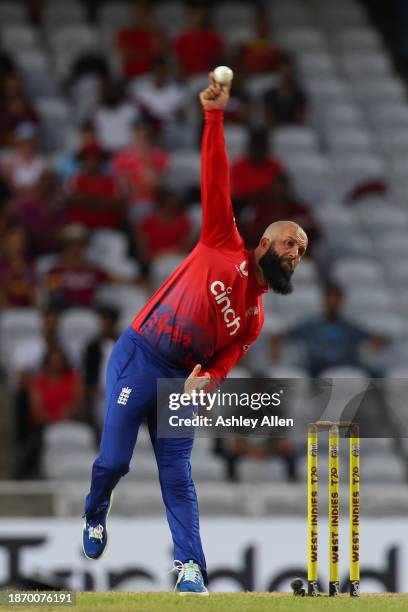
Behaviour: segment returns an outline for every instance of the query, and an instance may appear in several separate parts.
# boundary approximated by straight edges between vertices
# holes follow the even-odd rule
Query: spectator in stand
[[[234,86],[231,90],[229,102],[224,112],[224,123],[235,124],[246,126],[250,124],[251,106],[251,101],[246,89],[245,77],[241,72],[239,64],[235,65],[227,59],[228,66],[234,66]]]
[[[277,70],[278,64],[284,53],[282,48],[272,42],[268,16],[264,10],[258,10],[255,23],[255,35],[253,39],[241,45],[237,54],[237,64],[241,73],[246,76],[252,76],[258,74],[266,74]]]
[[[310,209],[301,201],[297,197],[290,179],[288,175],[282,173],[275,188],[268,197],[256,199],[248,204],[241,210],[240,219],[240,227],[243,235],[248,244],[253,244],[257,239],[259,233],[265,225],[282,219],[286,219],[297,223],[303,227],[307,233],[309,241],[308,246],[308,256],[312,256],[320,235],[320,228]]]
[[[207,73],[216,66],[222,63],[222,56],[224,49],[224,44],[220,35],[211,25],[209,15],[209,10],[205,3],[199,3],[192,6],[190,10],[190,25],[188,29],[180,34],[177,38],[174,45],[174,49],[178,59],[181,76],[185,78],[199,74]]]
[[[184,110],[188,100],[187,93],[184,87],[172,78],[167,57],[161,55],[154,58],[151,78],[137,85],[135,89],[134,98],[142,110],[144,115],[156,126],[160,140],[166,149],[184,145],[186,134],[188,137],[188,130],[183,129],[181,122],[184,116]]]
[[[13,353],[10,357],[10,366],[16,373],[16,385],[14,419],[14,427],[16,454],[16,461],[15,470],[17,478],[24,477],[31,472],[32,464],[36,465],[39,448],[38,433],[35,428],[33,433],[33,424],[30,417],[29,391],[34,375],[40,371],[45,356],[50,349],[55,346],[64,346],[59,330],[60,314],[59,309],[49,308],[42,311],[42,336],[32,336],[21,339],[14,345]]]
[[[37,199],[41,197],[46,187],[47,180],[49,179],[49,171],[47,160],[38,152],[37,141],[37,129],[35,125],[31,123],[22,123],[16,128],[14,136],[15,140],[15,146],[14,151],[5,161],[3,165],[3,174],[11,190],[16,197],[22,199]]]
[[[67,221],[65,208],[61,204],[61,194],[60,185],[55,176],[51,174],[46,174],[32,193],[28,193],[20,196],[14,203],[13,211],[16,222],[20,225],[30,228],[30,234],[29,253],[31,257],[35,258],[40,256],[58,252],[60,248],[59,233]]]
[[[94,428],[97,440],[99,442],[101,424],[103,419],[104,396],[105,390],[105,377],[108,358],[115,343],[118,337],[117,322],[118,324],[119,313],[116,309],[109,306],[102,306],[98,309],[100,320],[100,330],[98,335],[89,342],[85,349],[82,368],[84,374],[85,400],[86,412],[84,416],[85,420]]]
[[[0,307],[4,308],[25,307],[35,307],[38,302],[38,296],[36,284],[36,277],[33,263],[28,256],[27,239],[27,234],[25,229],[21,226],[17,226],[12,228],[6,233],[1,252],[0,259]]]
[[[249,137],[248,152],[245,154],[234,163],[231,170],[232,188],[232,192],[238,209],[247,204],[271,198],[279,188],[280,180],[284,174],[284,168],[281,162],[269,154],[269,147],[268,132],[262,128],[256,128],[251,131]]]
[[[298,324],[287,333],[286,339],[298,342],[305,351],[305,367],[311,377],[318,377],[322,371],[328,368],[343,366],[359,367],[365,369],[360,357],[359,350],[364,342],[368,343],[370,350],[377,351],[385,346],[385,338],[370,333],[356,324],[343,317],[342,310],[344,299],[343,291],[338,285],[330,284],[325,289],[323,300],[322,314],[317,317],[308,319]],[[272,354],[275,361],[279,358],[285,337],[279,336],[274,339],[272,346]],[[368,372],[372,375],[379,375],[379,373]]]
[[[140,117],[140,113],[136,106],[126,99],[121,84],[108,78],[102,83],[102,96],[101,103],[94,116],[94,123],[96,130],[96,136],[101,145],[111,153],[115,153],[130,145],[132,124]]]
[[[295,67],[293,59],[287,54],[283,55],[278,63],[277,70],[278,81],[277,85],[265,93],[264,99],[266,120],[268,127],[272,127],[284,125],[301,125],[305,123],[308,107],[307,98],[297,79]]]
[[[30,417],[29,416],[30,426],[28,441],[32,463],[31,469],[38,466],[42,448],[42,435],[44,428],[47,424],[73,419],[80,413],[82,407],[83,395],[81,380],[78,372],[72,369],[64,352],[59,346],[53,346],[46,353],[41,371],[33,377],[28,390]]]
[[[11,147],[14,142],[15,131],[20,125],[29,123],[36,126],[40,121],[37,114],[31,105],[26,95],[22,77],[15,69],[2,73],[0,84],[1,88],[0,93],[0,146]]]
[[[73,224],[65,227],[62,233],[63,250],[57,265],[51,268],[47,276],[47,284],[49,303],[61,307],[93,307],[95,294],[102,284],[110,282],[114,280],[107,272],[87,261],[86,256],[86,250],[88,234],[86,228],[80,225]]]
[[[152,60],[154,56],[165,51],[166,47],[166,41],[164,36],[152,23],[151,9],[148,2],[143,0],[136,0],[133,4],[133,22],[131,26],[123,29],[118,32],[116,43],[122,62],[122,70],[123,76],[127,79],[134,77],[143,75],[150,72],[152,68]]]
[[[72,152],[63,155],[56,160],[53,168],[57,178],[64,180],[69,179],[77,175],[80,171],[81,165],[78,153],[86,147],[96,145],[100,146],[96,130],[93,121],[87,120],[82,125],[79,131],[78,138],[78,147]]]
[[[115,174],[126,181],[129,191],[129,215],[132,221],[137,221],[152,210],[154,199],[154,191],[168,165],[168,154],[153,144],[152,129],[147,123],[138,122],[133,126],[131,146],[120,153],[113,159],[113,166]]]
[[[67,187],[66,205],[69,222],[82,225],[89,229],[108,228],[120,229],[123,225],[125,200],[124,191],[116,177],[106,171],[104,167],[104,162],[107,158],[105,151],[96,144],[90,144],[82,148],[78,155],[82,164],[80,173],[70,181]]]
[[[191,241],[192,227],[186,212],[182,209],[181,204],[175,192],[164,186],[160,186],[156,192],[156,205],[154,211],[143,219],[137,227],[137,241],[139,254],[141,259],[144,264],[148,264],[156,258],[168,254],[176,254],[187,253],[191,245]]]

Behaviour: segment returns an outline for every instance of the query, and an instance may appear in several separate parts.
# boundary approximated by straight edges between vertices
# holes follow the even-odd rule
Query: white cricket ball
[[[219,85],[224,85],[228,84],[232,81],[233,77],[233,72],[230,67],[224,66],[219,66],[217,67],[216,67],[213,74],[214,74],[214,78]]]

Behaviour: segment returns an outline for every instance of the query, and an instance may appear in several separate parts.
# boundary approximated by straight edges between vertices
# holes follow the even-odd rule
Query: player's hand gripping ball
[[[233,77],[233,72],[230,67],[224,66],[218,66],[214,71],[213,73],[215,81],[220,85],[224,85],[228,84],[232,81]]]

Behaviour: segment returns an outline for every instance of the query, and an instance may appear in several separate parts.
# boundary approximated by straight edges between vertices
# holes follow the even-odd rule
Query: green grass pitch
[[[187,596],[183,597],[172,593],[130,593],[108,592],[106,593],[77,593],[76,605],[66,606],[13,606],[6,609],[24,612],[40,611],[45,612],[55,612],[59,609],[74,612],[100,612],[104,611],[121,612],[264,612],[290,612],[295,610],[311,612],[315,610],[352,611],[403,611],[408,609],[408,594],[391,594],[363,595],[359,598],[350,598],[346,595],[335,598],[322,597],[318,598],[298,597],[282,593],[260,593],[212,594],[208,597]]]

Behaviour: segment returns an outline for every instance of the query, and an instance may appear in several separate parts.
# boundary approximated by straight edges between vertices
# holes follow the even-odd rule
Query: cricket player
[[[141,421],[146,417],[157,464],[161,489],[174,546],[175,567],[178,571],[177,588],[181,594],[206,595],[207,571],[200,535],[197,497],[191,473],[190,459],[193,443],[192,437],[166,439],[156,437],[156,379],[161,378],[185,378],[185,391],[205,389],[212,379],[224,379],[259,335],[264,321],[262,295],[270,289],[283,295],[292,292],[291,276],[307,249],[307,236],[299,226],[292,222],[281,221],[268,226],[254,251],[247,251],[235,224],[230,195],[229,167],[224,140],[223,111],[229,99],[230,85],[218,86],[211,72],[208,87],[199,94],[205,120],[202,148],[202,228],[199,242],[190,254],[157,291],[118,340],[112,352],[107,368],[106,409],[100,453],[93,466],[90,491],[86,499],[83,535],[83,549],[87,558],[98,559],[104,551],[107,541],[107,516],[114,487],[128,471]]]

